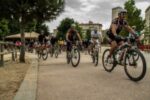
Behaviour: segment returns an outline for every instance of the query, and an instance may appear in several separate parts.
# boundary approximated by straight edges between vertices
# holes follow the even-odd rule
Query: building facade
[[[94,23],[91,21],[88,22],[90,23],[82,23],[78,25],[82,28],[84,34],[85,33],[87,32],[87,30],[91,30],[96,28],[98,31],[102,31],[102,24],[98,23]]]
[[[146,9],[145,14],[146,26],[146,27],[150,27],[150,6]]]
[[[82,23],[78,25],[82,28],[83,37],[86,37],[87,34],[86,34],[89,29],[90,31],[96,28],[98,30],[96,31],[102,32],[102,24],[98,23],[94,23],[91,21],[88,22],[90,23]]]
[[[118,12],[123,8],[121,7],[114,7],[116,8],[112,8],[112,20],[116,18],[118,16]]]
[[[150,5],[145,11],[145,21],[146,21],[145,25],[147,30],[146,31],[150,32]],[[150,44],[150,33],[148,34],[147,35],[146,37],[145,35],[145,43],[143,44]]]

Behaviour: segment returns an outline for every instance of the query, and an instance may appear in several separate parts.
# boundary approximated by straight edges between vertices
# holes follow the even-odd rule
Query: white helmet
[[[122,13],[127,13],[127,10],[125,9],[121,9],[118,11],[118,15],[120,15]]]

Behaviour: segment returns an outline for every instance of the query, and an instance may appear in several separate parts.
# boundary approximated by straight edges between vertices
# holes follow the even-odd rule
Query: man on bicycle
[[[98,31],[96,27],[92,32],[91,30],[91,48],[92,48],[96,45],[100,46],[100,43],[102,38],[101,34],[102,36],[101,32]],[[93,50],[92,51],[93,53]]]
[[[72,48],[72,44],[70,43],[74,43],[79,39],[80,42],[82,42],[81,36],[80,35],[76,29],[75,30],[76,25],[74,24],[72,24],[70,28],[67,32],[66,34],[67,46],[67,53],[69,50],[70,52]]]
[[[109,56],[107,57],[111,57],[114,51],[117,47],[118,45],[122,45],[124,43],[121,37],[122,36],[119,36],[120,31],[121,33],[122,28],[124,28],[130,33],[133,35],[134,35],[134,36],[137,40],[138,38],[134,30],[130,27],[125,19],[126,15],[127,15],[127,11],[125,9],[121,9],[118,13],[118,17],[113,20],[111,24],[110,28],[107,32],[107,33],[111,47]]]
[[[54,35],[52,35],[51,39],[50,39],[52,47],[56,46],[54,45],[57,44],[58,40],[56,36]]]
[[[45,44],[46,40],[46,38],[43,31],[42,31],[40,35],[38,37],[39,44],[41,45]]]

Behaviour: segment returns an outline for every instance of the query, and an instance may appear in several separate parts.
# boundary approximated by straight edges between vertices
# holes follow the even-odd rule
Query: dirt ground
[[[28,70],[30,64],[29,59],[26,59],[26,63],[22,64],[24,63],[12,62],[10,62],[6,63],[4,67],[0,67],[0,100],[13,100],[13,99],[21,84],[24,78],[27,71],[27,68]]]

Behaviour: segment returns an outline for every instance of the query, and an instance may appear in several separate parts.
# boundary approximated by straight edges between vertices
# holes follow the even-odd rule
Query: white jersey
[[[97,31],[96,34],[93,30],[91,33],[91,38],[95,38],[99,39],[101,34],[101,33]]]

